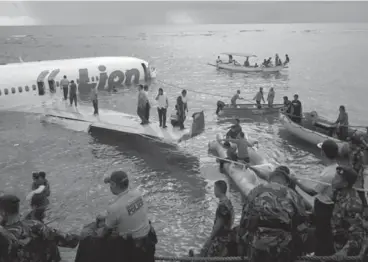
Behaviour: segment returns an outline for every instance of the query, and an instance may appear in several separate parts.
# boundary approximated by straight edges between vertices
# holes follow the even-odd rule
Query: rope
[[[157,261],[161,260],[162,261],[219,261],[217,262],[224,261],[249,261],[249,258],[245,257],[162,257],[158,256],[154,258]],[[354,256],[338,256],[334,255],[332,256],[306,256],[298,257],[296,261],[296,262],[309,261],[319,261],[317,262],[324,261],[363,261],[364,255]]]

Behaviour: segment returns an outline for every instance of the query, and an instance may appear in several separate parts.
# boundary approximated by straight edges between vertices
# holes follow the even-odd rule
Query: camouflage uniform
[[[231,234],[230,236],[232,226],[234,221],[234,210],[232,204],[230,200],[226,198],[226,199],[220,201],[216,211],[216,214],[214,224],[215,226],[217,219],[222,218],[224,222],[223,228],[219,230],[217,234],[201,251],[201,256],[208,257],[222,257],[227,255],[227,247],[230,242]]]
[[[332,216],[331,222],[334,239],[335,250],[338,252],[349,242],[348,255],[356,255],[359,253],[365,234],[361,218],[362,212],[362,203],[355,189],[346,189],[337,190],[334,195],[335,204]]]
[[[7,258],[2,261],[7,262],[57,262],[61,261],[60,255],[57,246],[73,248],[77,246],[79,241],[77,236],[72,234],[64,234],[54,229],[49,228],[41,222],[33,220],[25,220],[23,221],[19,221],[13,224],[4,226],[8,233],[7,240],[13,244],[9,246],[8,251],[5,255]],[[17,243],[14,243],[14,239],[16,239]]]
[[[239,236],[241,248],[246,249],[246,252],[251,262],[276,262],[280,261],[285,262],[291,261],[301,253],[301,237],[298,229],[306,228],[307,214],[303,199],[293,190],[285,186],[275,183],[268,183],[270,184],[259,185],[250,192],[244,204],[240,223]]]

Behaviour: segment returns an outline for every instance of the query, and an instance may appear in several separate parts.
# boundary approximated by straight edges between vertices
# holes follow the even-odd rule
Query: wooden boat
[[[328,139],[334,140],[338,144],[340,156],[346,156],[349,150],[349,146],[348,142],[344,141],[338,139],[335,133],[335,127],[333,122],[326,119],[318,116],[317,112],[313,111],[312,112],[304,113],[304,117],[302,121],[301,125],[295,123],[287,116],[281,112],[279,116],[280,121],[286,130],[293,135],[310,143],[316,145]],[[351,136],[355,133],[361,133],[360,131],[349,129],[349,136]]]
[[[258,73],[260,72],[271,73],[279,72],[288,66],[284,65],[278,66],[265,67],[261,65],[257,66],[245,66],[239,63],[235,60],[231,63],[224,62],[220,62],[215,64],[208,63],[208,65],[215,66],[216,68],[226,70],[237,73]],[[221,55],[225,55],[229,56],[229,61],[232,56],[244,57],[248,59],[252,57],[257,57],[256,55],[244,53],[221,53]]]
[[[262,108],[257,108],[257,104],[239,104],[235,107],[230,104],[226,104],[222,101],[218,101],[217,103],[217,107],[216,114],[220,117],[225,118],[229,118],[233,117],[238,118],[246,118],[251,117],[255,115],[267,115],[278,114],[281,108],[285,107],[284,106],[283,104],[274,104],[271,108],[266,104],[262,105]]]
[[[252,170],[248,169],[244,169],[243,166],[233,162],[229,163],[225,163],[223,169],[226,175],[229,176],[239,189],[241,193],[246,197],[252,189],[258,185],[266,182],[258,177]],[[272,172],[275,168],[272,164],[267,162],[254,148],[249,148],[250,164],[257,168],[266,172]],[[209,142],[209,151],[217,156],[222,159],[226,159],[226,150],[223,146],[221,142],[222,137],[219,133],[216,137],[216,140]],[[314,199],[308,196],[297,187],[296,190],[313,206]]]

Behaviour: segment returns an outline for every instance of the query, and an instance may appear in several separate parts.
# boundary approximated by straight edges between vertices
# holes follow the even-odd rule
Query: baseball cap
[[[271,175],[270,173],[270,178],[276,175],[283,175],[285,177],[289,184],[293,183],[292,182],[292,181],[290,177],[290,169],[286,166],[279,166],[277,167],[276,167],[274,171],[272,171]]]
[[[357,172],[352,168],[348,166],[337,166],[336,169],[337,173],[343,177],[345,181],[349,183],[349,185],[353,185],[356,181],[358,176]]]
[[[326,156],[330,158],[335,158],[338,156],[339,150],[338,146],[336,142],[330,139],[328,139],[322,142],[323,143],[318,143],[317,146],[318,148],[322,149]]]
[[[104,183],[108,183],[113,182],[117,184],[120,184],[125,181],[128,180],[128,176],[126,172],[119,170],[121,171],[116,171],[112,172],[112,174],[104,179]]]

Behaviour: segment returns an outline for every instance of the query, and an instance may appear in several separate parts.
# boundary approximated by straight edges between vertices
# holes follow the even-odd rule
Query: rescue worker
[[[237,101],[238,99],[242,99],[244,98],[240,97],[240,90],[237,90],[236,94],[231,98],[231,105],[234,107],[238,106],[237,105]]]
[[[53,261],[57,262],[61,261],[57,246],[63,247],[74,248],[78,245],[79,240],[79,236],[72,234],[65,234],[55,229],[50,228],[41,222],[34,220],[21,220],[19,212],[19,203],[20,201],[18,197],[13,195],[4,195],[0,197],[0,212],[2,219],[1,223],[4,229],[13,235],[18,242],[16,248],[8,250],[6,257],[8,257],[8,261],[31,262],[29,261],[46,262]]]
[[[41,221],[42,222],[45,216],[45,212],[47,207],[49,204],[50,189],[49,182],[47,181],[45,172],[34,172],[32,173],[33,179],[32,188],[31,186],[32,191],[30,192],[26,198],[27,200],[31,200],[31,206],[32,210],[26,217],[26,219],[37,220]]]
[[[166,120],[168,105],[168,99],[162,88],[159,88],[158,93],[156,97],[156,100],[158,104],[157,108],[158,112],[160,127],[167,128],[166,124]]]
[[[338,255],[349,256],[359,255],[365,237],[363,225],[363,220],[362,203],[357,192],[353,187],[357,179],[358,175],[353,168],[345,166],[338,166],[336,169],[336,173],[332,182],[332,186],[334,190],[334,194],[333,198],[335,205],[333,210],[331,222],[334,240],[334,245]]]
[[[137,108],[137,113],[141,120],[141,125],[145,125],[148,124],[148,120],[146,118],[146,107],[148,100],[147,94],[144,92],[144,88],[143,85],[139,85],[139,90]]]
[[[237,149],[235,144],[232,144],[228,142],[225,142],[224,145],[223,145],[226,150],[226,155],[227,155],[226,159],[228,159],[232,161],[238,161],[237,153]],[[220,170],[221,172],[223,168],[225,163],[229,162],[225,160],[221,160],[219,161],[220,165]]]
[[[317,144],[321,151],[322,158],[326,166],[318,177],[321,182],[312,188],[302,183],[294,177],[292,177],[293,180],[299,188],[311,196],[315,196],[314,209],[315,222],[316,232],[315,230],[316,246],[315,255],[320,256],[328,256],[334,254],[333,239],[331,224],[331,220],[332,212],[334,207],[332,182],[335,176],[337,165],[338,167],[337,159],[339,152],[338,145],[332,140],[325,140],[323,143]]]
[[[241,131],[242,133],[242,128],[240,124],[240,120],[239,119],[235,119],[235,124],[231,126],[229,130],[226,134],[226,138],[229,139],[229,138],[236,139],[238,136]]]
[[[362,148],[361,143],[360,137],[357,135],[353,135],[352,137],[348,138],[349,142],[350,150],[349,159],[349,163],[358,175],[357,180],[354,186],[354,188],[358,189],[362,189],[361,191],[357,191],[360,198],[365,209],[368,206],[364,190],[364,173],[365,161],[364,148]]]
[[[267,97],[268,105],[271,109],[273,106],[274,99],[275,97],[275,93],[274,88],[270,88],[270,90]]]
[[[235,215],[233,206],[231,202],[226,195],[227,191],[227,186],[226,182],[222,180],[215,181],[214,190],[215,197],[219,199],[219,203],[216,211],[214,223],[211,235],[206,242],[201,250],[200,255],[202,257],[225,257],[228,253],[227,246],[230,242],[230,235]]]
[[[293,190],[288,187],[290,178],[285,173],[276,171],[270,175],[268,184],[261,184],[252,189],[246,197],[242,212],[238,233],[239,255],[242,256],[246,253],[251,262],[292,262],[297,256],[301,255],[302,247],[299,231],[305,224],[308,217],[303,199]]]
[[[60,86],[61,85],[63,92],[65,102],[66,101],[68,96],[69,80],[68,80],[66,75],[65,74],[63,78],[60,82]]]
[[[129,188],[129,182],[128,175],[123,171],[115,171],[103,181],[110,184],[110,189],[113,194],[117,196],[116,201],[108,207],[105,219],[105,226],[103,235],[107,235],[114,231],[121,237],[129,241],[133,241],[135,249],[130,250],[131,259],[126,261],[154,262],[155,247],[157,240],[156,234],[148,218],[148,214],[147,205],[144,200],[141,193],[136,189]]]
[[[74,82],[74,80],[72,80],[70,85],[69,98],[70,102],[70,106],[74,105],[73,104],[73,100],[75,104],[75,107],[77,107],[77,86]]]
[[[262,100],[264,104],[265,102],[265,101],[263,93],[263,89],[261,86],[259,90],[253,99],[254,100],[256,101],[257,108],[260,109],[262,108],[261,101]]]
[[[348,114],[346,111],[345,106],[341,105],[339,108],[339,115],[335,123],[337,126],[337,134],[339,139],[344,141],[347,139],[348,135],[349,122],[348,118]]]
[[[238,161],[242,162],[243,163],[249,163],[250,161],[248,149],[248,147],[252,147],[256,144],[258,144],[257,140],[253,143],[251,143],[245,138],[245,134],[242,132],[241,131],[236,139],[228,138],[230,139],[224,139],[221,141],[235,143],[237,146],[238,153],[237,154]]]
[[[92,88],[91,93],[91,100],[93,105],[94,111],[93,115],[95,116],[99,115],[98,104],[98,95],[97,86],[94,88]]]
[[[296,94],[294,95],[294,99],[291,103],[291,117],[290,119],[294,122],[298,124],[300,124],[301,123],[303,114],[302,113],[302,103],[298,100],[299,96]]]

